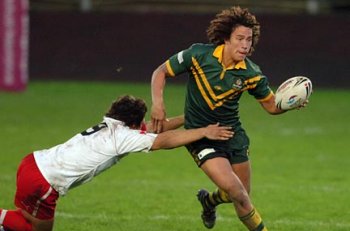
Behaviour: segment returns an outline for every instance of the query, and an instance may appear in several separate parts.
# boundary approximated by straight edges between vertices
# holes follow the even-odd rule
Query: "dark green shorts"
[[[206,160],[218,157],[223,157],[229,160],[231,164],[243,163],[249,160],[249,139],[243,130],[242,132],[235,132],[234,138],[231,141],[232,145],[226,145],[218,145],[218,142],[214,142],[204,139],[197,142],[192,143],[186,146],[187,149],[191,155],[198,166],[200,167]]]

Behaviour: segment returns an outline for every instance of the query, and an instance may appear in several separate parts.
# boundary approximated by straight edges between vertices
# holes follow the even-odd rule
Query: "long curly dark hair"
[[[232,32],[238,26],[244,26],[252,29],[253,32],[252,45],[251,49],[249,53],[251,54],[254,50],[258,42],[260,35],[260,25],[255,16],[249,12],[246,8],[243,9],[237,6],[235,6],[228,9],[226,9],[216,15],[216,17],[211,21],[209,26],[207,30],[207,35],[209,42],[218,45],[224,44],[225,40],[229,39]]]
[[[125,123],[126,126],[133,127],[140,127],[141,124],[144,119],[145,115],[147,111],[147,107],[145,101],[143,100],[130,95],[126,95],[118,97],[114,102],[113,102],[105,116],[119,120]]]

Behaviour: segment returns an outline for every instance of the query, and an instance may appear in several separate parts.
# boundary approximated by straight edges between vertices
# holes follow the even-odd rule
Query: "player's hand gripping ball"
[[[309,98],[312,92],[312,82],[307,77],[301,76],[296,76],[288,79],[279,86],[275,94],[275,103],[277,108],[284,110],[289,110],[297,108],[302,106]]]

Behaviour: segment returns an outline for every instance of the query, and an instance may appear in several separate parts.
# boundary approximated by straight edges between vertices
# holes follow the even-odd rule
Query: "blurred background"
[[[296,75],[304,75],[310,77],[316,87],[343,88],[350,88],[350,47],[348,42],[350,38],[350,0],[344,0],[192,0],[186,1],[166,0],[8,0],[2,0],[0,8],[2,18],[0,24],[0,62],[1,79],[0,90],[24,90],[28,82],[35,80],[134,81],[150,82],[151,72],[172,54],[186,48],[196,42],[207,42],[205,31],[211,19],[223,9],[235,5],[249,8],[257,17],[262,27],[261,37],[257,48],[251,59],[257,63],[269,78],[272,85],[277,85],[287,78]],[[186,78],[178,78],[175,82],[184,82]]]

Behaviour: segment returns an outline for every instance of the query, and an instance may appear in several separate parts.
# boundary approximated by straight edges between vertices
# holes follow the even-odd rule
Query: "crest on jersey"
[[[241,90],[243,87],[243,83],[242,79],[238,78],[237,78],[232,85],[232,88],[236,90]]]
[[[214,89],[218,91],[222,91],[222,87],[218,85],[217,85],[213,87],[215,88]]]

